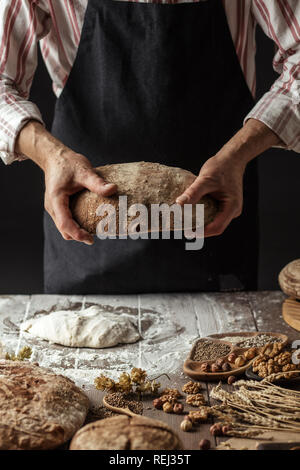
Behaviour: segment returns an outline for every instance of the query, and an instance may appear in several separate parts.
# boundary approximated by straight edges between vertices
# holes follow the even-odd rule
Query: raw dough
[[[115,346],[120,343],[133,343],[139,340],[140,336],[136,327],[126,315],[103,312],[99,306],[93,306],[81,311],[57,311],[36,319],[32,319],[25,322],[20,326],[22,330],[40,338],[48,341],[66,346],[73,347],[106,348]]]

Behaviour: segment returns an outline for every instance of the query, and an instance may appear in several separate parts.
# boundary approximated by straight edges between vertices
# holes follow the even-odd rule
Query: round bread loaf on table
[[[285,266],[281,271],[279,275],[279,283],[282,290],[287,295],[300,300],[300,259],[296,259]]]
[[[51,449],[59,446],[70,439],[74,434],[84,423],[89,407],[89,401],[85,394],[68,378],[58,375],[47,369],[40,367],[29,362],[0,360],[0,450],[23,450]]]
[[[151,204],[162,204],[164,203],[170,206],[176,203],[176,198],[182,194],[194,181],[197,177],[192,173],[183,169],[174,167],[170,167],[156,163],[144,162],[138,162],[134,163],[129,163],[108,165],[96,168],[97,173],[104,178],[106,182],[113,183],[118,186],[118,190],[116,194],[108,197],[103,197],[91,192],[87,190],[83,190],[72,197],[71,202],[71,210],[74,218],[79,224],[79,225],[92,234],[96,234],[96,229],[98,224],[105,216],[97,216],[96,211],[101,204],[109,204],[115,207],[117,223],[116,230],[116,235],[119,235],[119,224],[118,220],[119,210],[119,196],[127,196],[127,202],[128,208],[135,204],[143,204],[148,209],[149,219],[149,227],[147,231],[151,233],[150,214],[150,208]],[[204,221],[206,225],[214,219],[218,210],[218,205],[216,201],[209,196],[205,196],[199,203],[204,203]],[[195,209],[193,211],[192,229],[196,227]],[[134,220],[136,216],[128,215],[127,220],[128,224]],[[172,216],[170,230],[175,230]],[[159,231],[163,230],[160,224]]]
[[[85,426],[78,431],[73,438],[70,445],[70,450],[182,450],[183,448],[179,438],[170,427],[163,422],[145,417],[129,417],[124,415],[120,415],[115,417],[105,419],[91,423]]]

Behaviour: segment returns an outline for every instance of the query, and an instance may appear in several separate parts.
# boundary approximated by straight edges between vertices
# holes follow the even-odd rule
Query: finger
[[[113,194],[117,191],[117,185],[112,183],[108,183],[93,170],[87,170],[82,176],[79,182],[88,189],[92,192],[97,194],[101,196],[109,196]]]
[[[64,239],[69,240],[73,240],[85,243],[85,244],[92,245],[94,241],[93,236],[79,226],[76,221],[72,217],[71,212],[69,208],[69,197],[66,195],[61,195],[53,198],[52,200],[53,218],[56,225],[58,229],[62,235]]]
[[[204,236],[208,237],[220,235],[224,232],[236,214],[236,208],[235,204],[229,202],[224,204],[222,208],[222,204],[220,210],[213,221],[205,227]]]
[[[176,203],[181,205],[186,204],[194,204],[198,202],[202,197],[215,189],[215,185],[212,181],[199,176],[195,180],[184,192],[184,193],[176,199]]]

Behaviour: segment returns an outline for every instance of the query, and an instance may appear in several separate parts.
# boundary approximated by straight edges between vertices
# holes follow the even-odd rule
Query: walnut
[[[263,348],[261,354],[253,362],[252,368],[254,372],[258,373],[259,377],[265,378],[273,374],[277,374],[281,372],[286,372],[297,369],[296,365],[292,364],[292,354],[288,351],[282,351],[283,347],[282,343],[276,343],[271,345],[267,345]]]
[[[279,365],[283,366],[289,364],[291,361],[292,356],[290,355],[292,354],[287,351],[278,355],[276,361],[278,364]]]
[[[262,348],[261,353],[260,355],[265,357],[266,358],[273,358],[279,354],[282,350],[284,346],[283,345],[282,343],[278,343],[270,344],[268,343]]]
[[[164,395],[160,397],[160,399],[163,404],[167,402],[173,405],[176,403],[177,403],[177,399],[170,395]]]
[[[193,424],[194,423],[199,423],[206,422],[208,419],[210,411],[210,408],[205,406],[201,406],[199,409],[199,410],[194,411],[190,411],[188,415]]]
[[[253,362],[253,367],[258,367],[261,363],[265,362],[265,360],[264,356],[260,354]]]
[[[190,395],[199,393],[202,389],[201,384],[197,382],[190,381],[183,385],[182,390],[185,393]]]
[[[163,390],[161,394],[160,392],[160,396],[167,395],[173,397],[177,399],[181,398],[182,396],[178,389],[167,388]]]
[[[297,370],[297,368],[296,364],[287,364],[282,367],[282,371],[285,372]]]
[[[189,395],[186,397],[186,403],[192,406],[193,406],[197,407],[205,404],[205,400],[204,396],[200,393],[197,394]]]

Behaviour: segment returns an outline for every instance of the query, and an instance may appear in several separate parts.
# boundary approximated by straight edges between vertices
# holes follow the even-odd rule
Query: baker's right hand
[[[46,188],[45,195],[45,208],[52,218],[57,228],[65,240],[74,240],[92,245],[94,241],[94,237],[85,230],[81,228],[73,218],[69,206],[69,199],[72,195],[85,188],[101,196],[109,196],[116,192],[117,188],[115,184],[107,183],[98,175],[87,158],[64,147],[61,153],[54,158],[49,159],[48,164],[44,167]]]

